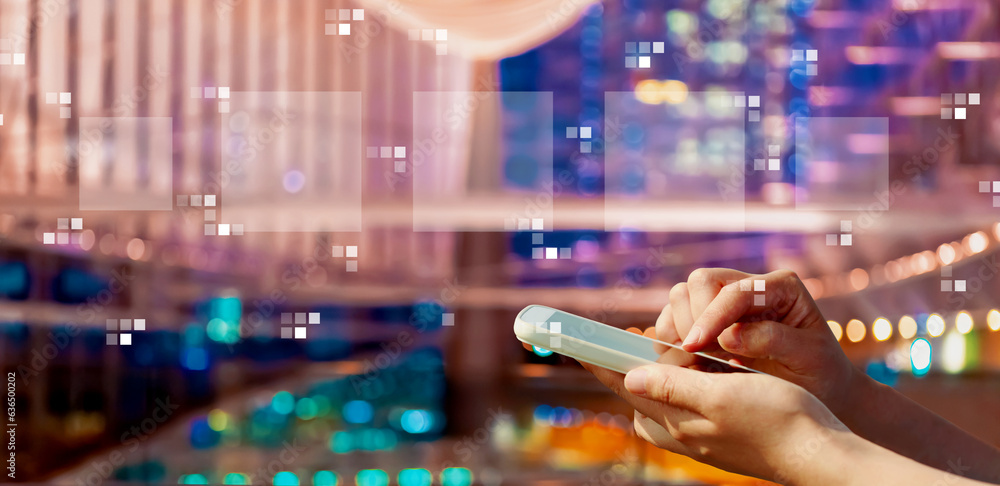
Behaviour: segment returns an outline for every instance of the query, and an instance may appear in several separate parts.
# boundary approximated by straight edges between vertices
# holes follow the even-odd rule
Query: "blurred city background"
[[[74,485],[127,484],[397,485],[762,484],[657,449],[634,436],[631,409],[574,362],[543,349],[525,350],[512,334],[513,316],[528,303],[548,305],[624,328],[652,326],[672,286],[698,267],[729,267],[752,273],[792,268],[803,279],[854,364],[993,445],[1000,445],[1000,136],[1000,5],[990,0],[640,0],[360,1],[306,0],[1,0],[0,25],[0,366],[16,378],[17,477],[11,481]]]

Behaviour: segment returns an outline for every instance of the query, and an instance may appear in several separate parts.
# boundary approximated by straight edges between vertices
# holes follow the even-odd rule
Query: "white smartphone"
[[[644,365],[653,364],[661,357],[656,346],[658,344],[685,352],[680,346],[656,340],[553,308],[539,305],[528,305],[515,318],[514,331],[519,341],[604,368],[623,373]],[[701,352],[691,353],[744,371],[760,372]]]

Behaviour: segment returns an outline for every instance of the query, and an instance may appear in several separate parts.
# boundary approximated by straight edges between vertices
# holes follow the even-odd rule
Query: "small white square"
[[[59,95],[59,103],[62,104],[71,104],[71,93],[69,92],[61,92]]]
[[[772,157],[776,157],[780,155],[780,145],[769,145],[768,148],[768,155]]]
[[[363,20],[364,20],[364,9],[353,9],[352,12],[352,20],[356,21]]]
[[[765,291],[765,281],[763,280],[754,280],[753,283],[753,290],[756,292],[761,292]]]
[[[760,111],[758,110],[750,110],[748,114],[748,121],[753,122],[759,122],[760,120]]]
[[[639,58],[638,67],[641,68],[650,68],[651,66],[651,57],[647,56],[640,56]]]
[[[665,46],[665,42],[654,42],[653,45],[653,53],[664,53]]]
[[[204,227],[204,235],[207,236],[215,236],[216,234],[216,225],[214,224],[205,224]]]
[[[979,105],[980,103],[980,94],[978,93],[970,93],[968,99],[969,106],[970,105]],[[15,60],[17,55],[15,53]]]
[[[139,331],[144,331],[146,322],[145,319],[134,319],[133,324],[133,326],[134,330]]]
[[[517,227],[518,230],[529,230],[530,228],[530,220],[526,218],[518,218]]]
[[[992,191],[995,192],[1000,192],[1000,181],[993,181],[992,184]]]
[[[0,114],[0,126],[3,126],[4,123],[3,118],[3,114]]]
[[[393,148],[389,146],[383,146],[381,147],[380,148],[380,158],[392,158]]]
[[[852,246],[852,235],[850,234],[844,234],[840,236],[840,245],[843,246]]]
[[[208,207],[212,207],[216,206],[216,195],[212,194],[214,195],[204,195],[204,206]]]
[[[56,243],[60,245],[65,245],[69,243],[69,234],[67,233],[61,233],[61,232],[56,234]]]
[[[544,248],[538,247],[534,247],[536,248],[532,248],[532,259],[538,260],[539,259],[544,259]]]
[[[219,224],[218,227],[218,235],[223,236],[229,236],[230,234],[230,225],[228,224]]]
[[[406,171],[406,162],[402,160],[396,160],[398,161],[394,161],[394,172],[397,173],[405,173]]]
[[[986,193],[991,192],[991,185],[990,181],[979,181],[979,192],[982,193]]]
[[[769,159],[768,162],[768,170],[775,171],[780,170],[780,159]]]
[[[967,98],[966,94],[962,93],[957,93],[955,94],[954,95],[954,104],[959,105],[964,105],[966,104]]]
[[[791,58],[792,62],[800,62],[804,60],[804,51],[800,49],[794,49],[793,51],[792,49],[792,54]]]
[[[221,99],[228,99],[230,96],[230,88],[228,87],[219,87],[218,90],[218,97]]]
[[[953,286],[952,285],[952,281],[950,280],[943,280],[939,283],[941,283],[941,291],[944,292],[948,292],[952,291]]]
[[[126,331],[131,330],[132,328],[132,320],[130,319],[120,319],[120,329]]]
[[[226,101],[222,101],[224,102],[219,102],[218,107],[218,112],[221,113],[229,113],[230,111],[230,102]]]
[[[331,253],[332,257],[336,258],[340,258],[344,256],[344,247],[342,246],[333,246],[332,249]]]
[[[23,53],[14,53],[13,56],[13,64],[16,65],[24,65],[25,63],[25,54]]]
[[[841,220],[840,225],[840,231],[844,233],[848,233],[853,231],[852,230],[853,225],[851,220]]]
[[[561,322],[552,322],[548,323],[548,332],[553,333],[557,334],[561,333]]]
[[[308,324],[312,325],[319,324],[320,322],[320,315],[318,312],[308,313]]]
[[[745,291],[743,292],[751,291],[752,289],[752,284],[753,286],[752,280],[748,279],[744,279],[739,281],[739,287],[740,291]]]
[[[580,130],[580,138],[588,139],[592,137],[592,127],[581,127]]]
[[[448,54],[448,48],[447,44],[437,44],[435,49],[436,55],[440,56],[444,56]]]
[[[307,333],[307,328],[303,327],[295,327],[294,330],[294,338],[297,339],[306,339]]]
[[[280,331],[280,335],[282,339],[292,339],[293,337],[293,329],[291,328],[281,328]]]
[[[531,230],[544,230],[544,219],[542,218],[533,218],[531,221],[532,226]]]
[[[338,9],[338,19],[342,21],[346,21],[351,20],[352,14],[351,10],[349,9]]]
[[[131,334],[127,333],[124,333],[120,334],[120,344],[123,345],[131,345],[132,343]]]
[[[454,326],[455,321],[455,317],[454,313],[442,313],[442,326]]]
[[[63,119],[67,119],[71,118],[71,108],[67,106],[62,106],[64,107],[60,107],[60,118]]]
[[[435,40],[438,41],[447,41],[448,39],[448,33],[447,29],[436,29],[435,32]]]
[[[190,202],[191,206],[196,207],[201,207],[202,205],[202,195],[192,195],[190,198]]]
[[[966,108],[955,108],[954,113],[955,111],[955,119],[960,120],[966,119]]]
[[[43,234],[43,244],[45,244],[50,245],[55,244],[55,233],[49,232]]]
[[[406,147],[404,146],[398,146],[394,147],[394,154],[395,158],[399,158],[398,159],[407,157],[406,156]]]
[[[753,304],[755,306],[764,306],[766,301],[765,299],[765,295],[754,295]]]
[[[818,61],[818,50],[812,49],[806,51],[806,61],[812,61],[810,62]]]
[[[421,40],[426,41],[432,41],[434,37],[434,33],[433,29],[422,29],[421,32]]]
[[[356,273],[358,270],[358,262],[355,260],[348,260],[346,263],[346,272],[352,273]]]
[[[965,292],[966,290],[966,281],[964,280],[956,280],[954,281],[955,285],[955,291],[958,292]]]
[[[60,230],[66,230],[70,229],[70,222],[69,218],[57,218],[57,229]]]
[[[558,259],[558,248],[551,247],[547,247],[546,249],[545,247],[545,255],[546,259]]]
[[[358,254],[358,247],[355,245],[351,246],[347,246],[346,249],[346,255],[344,255],[348,258],[357,258]]]
[[[749,103],[749,107],[753,108],[757,108],[760,107],[760,96],[749,96],[748,103]]]
[[[344,23],[342,23],[338,25],[338,35],[344,35],[342,36],[350,35],[351,31],[350,28],[350,24]]]
[[[761,171],[766,170],[766,160],[764,159],[754,159],[754,170],[757,171]]]
[[[71,218],[70,223],[71,221],[70,229],[75,230],[82,230],[83,228],[83,222],[82,218]]]
[[[204,97],[207,99],[212,99],[216,98],[216,88],[214,87],[205,87],[204,90]]]
[[[826,245],[829,246],[837,246],[838,244],[838,235],[834,234],[830,234],[826,235]]]
[[[583,153],[591,153],[592,151],[592,142],[588,141],[584,142],[580,142],[580,152]]]
[[[572,259],[572,248],[568,247],[563,247],[565,248],[559,248],[559,259]]]
[[[574,126],[575,127],[567,127],[566,132],[566,137],[572,139],[574,139],[578,137],[578,128]]]
[[[325,27],[324,34],[329,36],[331,35],[335,35],[337,32],[337,24],[325,24]]]
[[[307,322],[307,314],[303,312],[298,312],[294,313],[294,323],[297,324],[306,324]]]

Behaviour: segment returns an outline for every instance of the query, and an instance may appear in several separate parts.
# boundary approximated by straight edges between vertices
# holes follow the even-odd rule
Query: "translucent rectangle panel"
[[[79,174],[79,210],[132,211],[171,210],[173,201],[172,186],[173,175],[172,168],[173,146],[171,117],[132,118],[126,117],[80,117],[79,122],[79,142],[78,146]]]
[[[362,227],[362,196],[364,155],[362,145],[362,98],[360,92],[242,92],[230,91],[230,113],[222,114],[221,175],[218,179],[221,187],[222,223],[243,223],[245,232],[283,232],[360,231]]]
[[[652,231],[744,231],[746,224],[744,205],[744,185],[746,154],[745,132],[746,106],[744,93],[665,91],[643,94],[642,101],[632,92],[607,92],[605,117],[605,230],[612,231],[630,228]],[[652,215],[650,207],[657,208]]]
[[[795,197],[796,207],[831,211],[868,209],[884,200],[889,187],[888,173],[889,155],[889,126],[887,117],[798,117],[795,121]]]
[[[553,100],[551,92],[413,92],[414,119],[412,156],[413,174],[413,231],[492,231],[517,230],[517,223],[539,219],[544,231],[552,230],[553,220],[552,186],[553,180]],[[497,149],[502,151],[497,157],[499,164],[473,157],[471,151],[473,119],[486,126],[495,125],[502,114],[499,124],[502,140]]]

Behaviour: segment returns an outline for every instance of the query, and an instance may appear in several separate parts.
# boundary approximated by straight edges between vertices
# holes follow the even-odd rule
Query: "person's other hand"
[[[834,433],[843,438],[852,434],[815,397],[800,387],[771,376],[747,373],[708,373],[671,365],[658,364],[640,367],[625,376],[599,367],[585,365],[596,377],[635,408],[634,426],[638,435],[656,446],[732,472],[783,482],[795,479],[791,476],[805,470],[803,463],[823,460],[822,450]],[[803,444],[812,444],[804,454]]]
[[[836,416],[841,416],[857,379],[857,370],[846,357],[815,302],[794,272],[782,270],[762,275],[753,275],[729,269],[699,269],[691,273],[687,282],[674,285],[669,294],[669,304],[664,308],[656,322],[656,334],[658,339],[673,343],[682,343],[686,351],[704,351],[735,360],[744,365],[787,380],[804,388],[822,401]],[[693,364],[696,358],[688,358]]]

